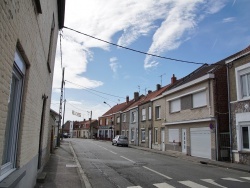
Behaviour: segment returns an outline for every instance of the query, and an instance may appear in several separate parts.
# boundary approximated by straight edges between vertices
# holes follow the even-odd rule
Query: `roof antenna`
[[[161,77],[161,87],[162,85],[162,76],[166,75],[166,73],[163,74],[158,77]]]
[[[140,94],[140,85],[138,85],[138,88]]]

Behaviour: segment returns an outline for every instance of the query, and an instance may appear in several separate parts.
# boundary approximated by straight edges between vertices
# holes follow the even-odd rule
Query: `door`
[[[186,144],[186,129],[182,129],[182,152],[186,154],[187,153]]]
[[[152,141],[151,138],[152,140],[151,134],[151,130],[149,130],[149,141],[148,145],[151,150]]]
[[[161,132],[161,150],[164,151],[165,151],[165,129],[162,129]]]
[[[194,156],[211,159],[211,132],[209,127],[202,127],[200,128],[192,128],[190,129],[191,145],[191,155]]]

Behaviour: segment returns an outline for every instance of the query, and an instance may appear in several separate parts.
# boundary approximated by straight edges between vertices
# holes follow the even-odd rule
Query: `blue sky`
[[[72,0],[66,1],[65,26],[98,38],[126,47],[153,54],[171,58],[201,63],[214,63],[239,51],[250,45],[250,0],[136,0],[126,0],[122,1],[114,0],[94,0],[88,1]],[[62,45],[62,64],[65,69],[65,95],[66,101],[65,120],[81,120],[89,118],[92,110],[92,118],[97,118],[108,110],[109,106],[102,102],[106,101],[111,106],[125,101],[126,96],[132,99],[135,91],[144,94],[149,90],[156,90],[156,84],[168,85],[173,74],[179,79],[188,74],[201,65],[190,64],[153,57],[119,48],[72,31],[65,28],[63,32]],[[61,64],[59,43],[58,39],[57,51],[54,74],[51,107],[54,111],[59,111],[61,75]],[[72,110],[81,113],[81,117],[72,115]]]

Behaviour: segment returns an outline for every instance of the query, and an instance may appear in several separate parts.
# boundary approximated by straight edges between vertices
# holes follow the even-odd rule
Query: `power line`
[[[118,98],[122,98],[125,99],[125,97],[122,97],[110,94],[99,91],[93,89],[87,88],[78,84],[71,82],[67,80],[64,81],[67,82],[77,86],[80,87],[84,88],[84,89],[93,91],[99,93],[107,95]]]
[[[166,57],[158,55],[145,52],[141,51],[126,47],[110,42],[107,41],[102,39],[98,38],[95,37],[84,33],[68,27],[64,26],[64,28],[75,32],[89,37],[112,45],[115,46],[125,49],[139,53],[155,57],[162,58],[160,59],[165,59],[173,61],[184,62],[182,63],[197,64],[204,65],[208,63],[203,63],[190,61],[177,59],[173,58]]]

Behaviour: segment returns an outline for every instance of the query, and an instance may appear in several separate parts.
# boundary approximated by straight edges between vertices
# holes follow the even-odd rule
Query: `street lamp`
[[[112,133],[113,125],[112,116],[111,118],[111,127],[110,128],[111,132],[111,136],[110,140],[112,141],[113,131]],[[111,110],[111,111],[113,115],[113,110],[111,106],[106,102],[104,101],[103,103],[109,106]]]

